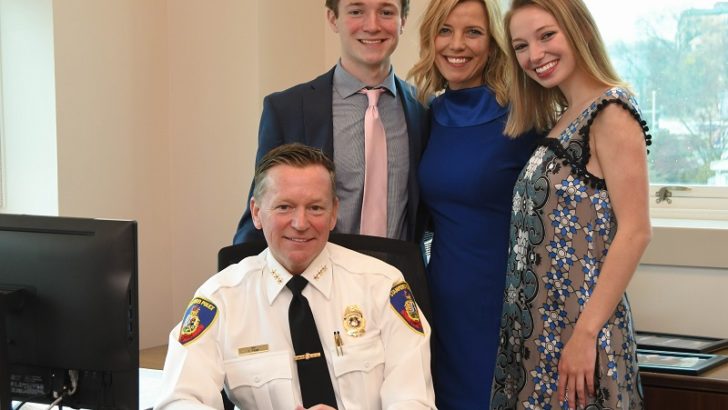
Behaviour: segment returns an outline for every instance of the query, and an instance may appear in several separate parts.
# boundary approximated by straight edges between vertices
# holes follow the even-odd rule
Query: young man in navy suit
[[[337,191],[340,201],[336,231],[344,233],[360,233],[360,219],[364,180],[364,117],[368,104],[366,95],[359,93],[364,88],[385,88],[377,104],[387,140],[387,237],[415,241],[419,240],[423,230],[422,218],[418,216],[419,192],[417,184],[417,167],[428,136],[428,121],[426,109],[416,100],[414,88],[394,75],[390,59],[397,45],[404,26],[409,8],[409,0],[326,0],[327,19],[332,30],[339,35],[341,46],[341,57],[334,68],[311,81],[265,97],[259,131],[259,142],[256,163],[270,150],[282,144],[296,142],[319,148],[335,162]],[[233,243],[263,239],[262,233],[254,228],[249,209],[242,215]]]

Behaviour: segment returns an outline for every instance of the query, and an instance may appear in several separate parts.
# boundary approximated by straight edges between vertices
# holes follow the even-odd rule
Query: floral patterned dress
[[[617,229],[617,222],[611,208],[609,194],[604,181],[585,170],[590,157],[589,128],[601,109],[610,104],[616,104],[629,111],[641,125],[648,145],[649,135],[634,98],[624,89],[612,88],[586,109],[556,138],[545,138],[522,171],[514,189],[509,255],[498,353],[496,363],[491,402],[491,409],[560,409],[557,393],[557,368],[561,350],[567,343],[581,312],[598,282],[601,267]],[[597,358],[595,380],[596,397],[588,404],[587,409],[639,409],[643,407],[632,319],[628,301],[625,294],[597,337]]]

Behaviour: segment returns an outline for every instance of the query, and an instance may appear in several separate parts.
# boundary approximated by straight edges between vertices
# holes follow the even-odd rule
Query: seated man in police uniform
[[[269,247],[257,256],[249,257],[215,275],[200,287],[186,310],[183,320],[171,332],[158,408],[222,408],[221,392],[222,387],[238,408],[249,409],[435,409],[430,371],[429,324],[419,313],[409,288],[397,269],[379,260],[327,242],[337,219],[338,201],[335,194],[334,165],[320,150],[292,143],[271,150],[260,162],[256,170],[254,191],[250,206],[255,227],[262,230]]]

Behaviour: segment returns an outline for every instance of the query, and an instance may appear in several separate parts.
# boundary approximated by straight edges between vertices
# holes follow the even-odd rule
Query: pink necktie
[[[387,176],[387,150],[385,132],[377,107],[379,96],[385,91],[382,87],[375,89],[364,89],[359,92],[367,95],[369,104],[365,114],[364,124],[365,130],[365,172],[360,230],[360,234],[387,237],[387,191],[388,187]]]

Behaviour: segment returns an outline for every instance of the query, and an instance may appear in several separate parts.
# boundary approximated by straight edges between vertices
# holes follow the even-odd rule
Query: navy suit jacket
[[[334,159],[332,97],[334,68],[310,82],[300,84],[286,90],[268,95],[264,100],[259,129],[256,164],[272,149],[283,144],[296,142],[321,149],[329,158]],[[426,108],[417,101],[414,87],[395,76],[396,87],[403,109],[407,126],[410,158],[409,165],[407,219],[407,240],[419,241],[424,231],[424,217],[420,208],[420,199],[417,178],[417,168],[429,135],[429,120]],[[255,240],[264,240],[262,233],[254,227],[249,208],[249,204],[253,189],[252,183],[245,211],[240,220],[234,239],[234,244]]]

